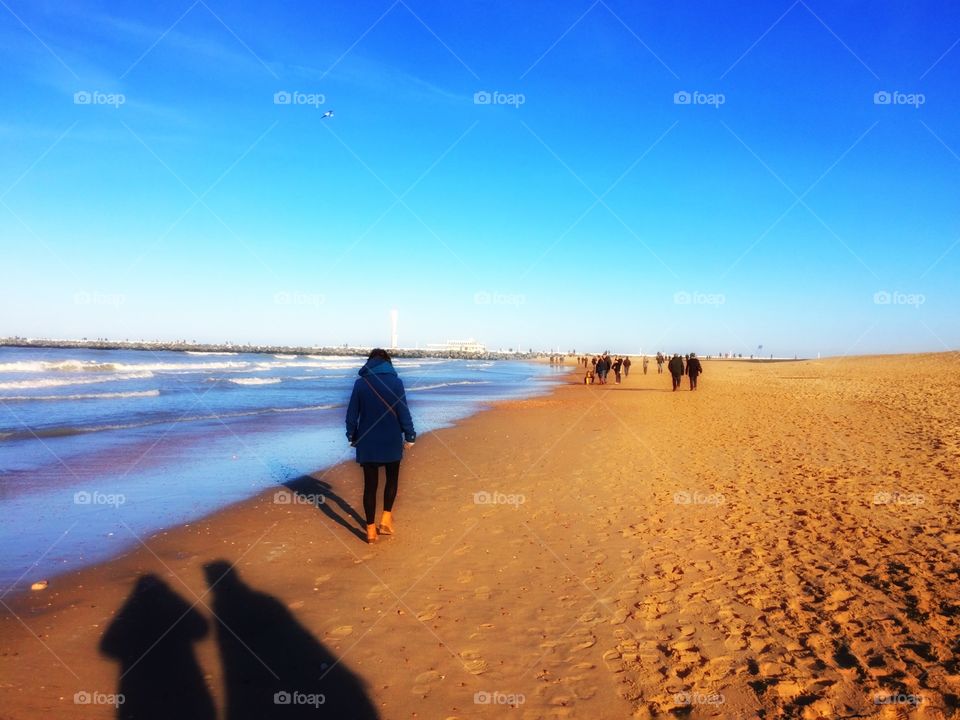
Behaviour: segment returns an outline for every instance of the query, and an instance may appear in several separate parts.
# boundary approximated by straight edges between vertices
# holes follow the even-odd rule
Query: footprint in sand
[[[380,584],[371,587],[368,591],[366,595],[368,599],[376,599],[380,597],[387,591],[387,586]],[[327,576],[328,578],[331,576]]]
[[[586,628],[581,628],[571,634],[573,635],[573,646],[570,648],[571,652],[580,652],[594,646],[596,642],[596,637]]]
[[[602,657],[604,664],[608,671],[615,673],[623,672],[624,668],[620,651],[616,649],[612,649],[605,652]]]
[[[414,684],[411,688],[411,693],[417,695],[426,695],[445,677],[436,671],[431,670],[420,674],[415,679]]]
[[[487,586],[480,586],[474,589],[474,595],[476,599],[481,600],[489,600],[492,595],[491,589]]]
[[[594,624],[600,621],[601,617],[597,611],[593,610],[588,610],[588,611],[580,615],[577,620],[578,623],[587,624]]]
[[[430,604],[422,611],[416,615],[417,620],[424,622],[435,619],[437,616],[439,610],[443,606],[439,604]]]
[[[472,570],[466,569],[468,570],[463,570],[458,573],[457,581],[462,584],[468,584],[473,582],[473,574]]]
[[[344,625],[333,629],[327,633],[327,637],[339,638],[346,637],[353,633],[353,627],[349,625]]]
[[[623,608],[618,608],[613,614],[610,619],[610,625],[620,625],[626,622],[630,615],[629,611]]]
[[[559,678],[561,683],[566,691],[570,693],[578,700],[588,700],[597,694],[597,688],[586,681],[589,675],[585,674],[579,674],[577,675],[563,676]],[[578,663],[573,669],[589,670],[595,667],[590,663]]]
[[[457,548],[453,551],[453,555],[458,556],[462,556],[471,551],[473,546],[469,544],[465,544]]]
[[[488,664],[482,657],[478,651],[468,650],[460,652],[460,658],[465,669],[472,674],[476,675],[480,675],[488,670]]]

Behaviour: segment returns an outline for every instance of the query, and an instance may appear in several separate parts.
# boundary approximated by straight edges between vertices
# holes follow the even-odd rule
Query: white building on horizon
[[[426,347],[431,350],[451,352],[478,353],[482,353],[486,352],[486,346],[472,338],[465,340],[449,340],[445,343],[441,344],[430,344]]]

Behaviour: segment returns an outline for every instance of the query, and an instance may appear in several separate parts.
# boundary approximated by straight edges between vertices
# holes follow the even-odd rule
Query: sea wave
[[[248,411],[190,416],[157,418],[152,420],[134,423],[101,425],[95,426],[64,426],[0,432],[0,440],[14,440],[53,437],[60,437],[108,431],[137,429],[159,424],[198,422],[274,414],[281,414],[335,409],[343,406],[336,404],[327,404],[287,408],[274,407]]]
[[[237,362],[233,361],[221,362],[199,363],[103,363],[93,361],[67,360],[58,362],[40,361],[0,363],[0,373],[66,372],[112,372],[117,373],[183,371],[202,371],[218,369],[245,369],[250,367],[251,363],[243,361]]]
[[[251,386],[275,384],[282,382],[282,378],[236,378],[232,379],[228,379],[228,382],[239,385]]]
[[[38,395],[28,396],[0,396],[0,402],[46,401],[86,400],[101,399],[118,399],[151,397],[155,397],[160,394],[158,389],[142,391],[94,393],[63,395],[46,395],[42,396]]]
[[[417,386],[407,388],[407,392],[419,391],[436,389],[446,387],[469,385],[478,385],[489,384],[491,381],[457,381],[459,382],[439,383],[431,385]]]
[[[37,380],[25,380],[0,382],[0,390],[22,390],[57,387],[76,385],[83,385],[113,382],[121,382],[154,378],[153,372],[144,372],[108,375],[85,378],[49,378]]]

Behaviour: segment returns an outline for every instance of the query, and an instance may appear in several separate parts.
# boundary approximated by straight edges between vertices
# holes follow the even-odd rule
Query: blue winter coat
[[[356,446],[356,462],[361,463],[386,463],[402,460],[403,441],[414,442],[416,438],[413,422],[406,400],[404,386],[391,363],[381,358],[372,358],[359,371],[360,378],[355,382],[346,415],[346,432],[348,440]]]

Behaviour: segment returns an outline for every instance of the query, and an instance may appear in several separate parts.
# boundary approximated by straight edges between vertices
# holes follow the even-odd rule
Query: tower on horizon
[[[390,311],[391,327],[391,332],[390,349],[397,349],[398,345],[398,310],[394,309]]]

